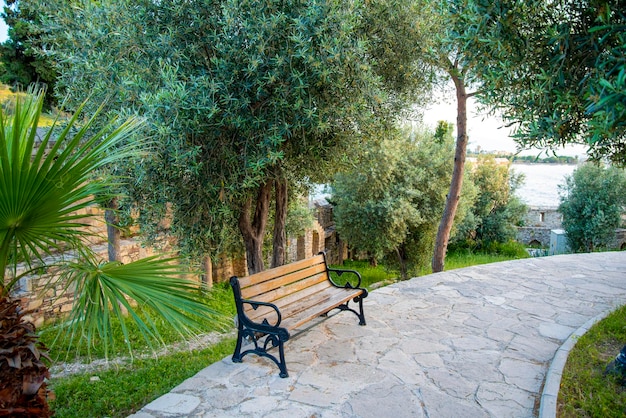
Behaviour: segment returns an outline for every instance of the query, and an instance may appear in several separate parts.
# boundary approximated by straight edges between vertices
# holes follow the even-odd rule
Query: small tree
[[[560,186],[560,201],[559,210],[563,215],[563,227],[566,231],[568,243],[571,249],[576,252],[590,252],[595,250],[607,248],[614,237],[615,229],[619,227],[626,203],[626,172],[622,169],[611,167],[605,168],[597,164],[587,163],[575,170],[571,176],[566,177],[565,184]]]
[[[452,138],[438,139],[431,134],[419,133],[412,138],[406,135],[396,139],[387,139],[365,150],[357,166],[352,170],[337,176],[333,184],[333,201],[336,205],[334,214],[339,234],[356,250],[368,252],[372,262],[390,256],[397,261],[403,278],[407,278],[409,271],[423,266],[430,256],[439,216],[444,204],[448,174],[452,164]]]

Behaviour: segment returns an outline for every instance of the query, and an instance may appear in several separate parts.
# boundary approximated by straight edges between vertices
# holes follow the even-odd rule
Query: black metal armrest
[[[254,327],[257,327],[261,329],[264,327],[279,327],[282,321],[282,316],[277,306],[271,303],[244,299],[240,299],[241,304],[248,304],[252,306],[255,311],[260,306],[267,306],[272,308],[275,312],[277,316],[277,320],[276,324],[270,324],[265,318],[263,323],[259,323],[251,320],[244,313],[245,319],[248,323]]]
[[[342,269],[328,268],[329,276],[330,281],[337,287],[350,288],[360,288],[362,279],[360,274],[359,272],[354,270]],[[336,283],[333,280],[330,275],[330,271],[331,272],[338,273],[336,274],[340,277],[345,273],[350,273],[356,275],[358,279],[358,282],[356,286],[352,286],[350,282],[346,280],[346,282],[343,286]]]

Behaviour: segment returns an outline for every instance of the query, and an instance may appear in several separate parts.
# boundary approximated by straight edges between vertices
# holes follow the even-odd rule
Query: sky
[[[537,149],[519,150],[515,142],[510,136],[512,132],[511,128],[506,128],[499,117],[482,114],[478,112],[476,103],[471,97],[468,101],[468,135],[469,139],[468,150],[473,151],[479,146],[482,151],[489,152],[495,152],[502,151],[515,153],[519,151],[520,155],[547,156],[546,151]],[[456,124],[456,101],[453,90],[449,90],[447,94],[453,99],[449,100],[441,92],[434,98],[439,102],[431,106],[424,112],[424,124],[434,129],[439,120],[444,120]],[[586,154],[584,146],[578,145],[563,147],[555,151],[558,156],[582,156]]]
[[[475,151],[479,145],[481,151],[492,152],[503,151],[512,153],[518,151],[516,144],[509,136],[509,128],[502,128],[503,122],[497,117],[478,114],[476,104],[470,99],[468,103],[468,131],[469,141],[468,150]],[[437,104],[431,105],[424,113],[424,123],[434,129],[439,120],[445,120],[456,124],[456,105],[454,100],[447,100],[441,93]],[[567,156],[582,156],[586,153],[583,146],[570,146],[556,151],[558,155]],[[4,42],[7,38],[7,27],[3,19],[0,19],[0,42]],[[519,154],[528,155],[539,155],[542,151],[534,149],[535,150],[522,150]],[[0,11],[4,6],[4,0],[0,0]],[[453,93],[448,88],[448,94],[454,99]]]

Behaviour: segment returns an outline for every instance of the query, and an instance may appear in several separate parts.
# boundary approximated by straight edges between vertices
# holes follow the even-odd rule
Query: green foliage
[[[374,71],[381,79],[388,92],[386,110],[390,112],[393,119],[397,120],[410,113],[414,106],[428,101],[433,84],[436,80],[436,74],[431,70],[430,65],[424,58],[425,52],[429,50],[432,36],[424,11],[429,2],[421,0],[379,0],[363,2],[364,6],[360,11],[361,18],[359,29],[361,37],[367,41]]]
[[[577,417],[581,416],[600,417],[621,417],[626,407],[626,392],[617,377],[604,374],[606,367],[618,355],[626,340],[626,307],[621,307],[594,326],[578,340],[568,356],[561,380],[558,401],[558,417]]]
[[[468,216],[464,218],[452,240],[453,245],[462,247],[467,246],[474,248],[488,248],[491,243],[505,243],[516,238],[517,229],[528,208],[513,194],[523,180],[523,175],[518,175],[510,170],[510,164],[502,165],[497,163],[493,155],[480,155],[475,166],[468,173],[469,180],[476,188],[478,193]]]
[[[582,143],[588,145],[591,154],[598,159],[605,157],[618,164],[624,164],[626,160],[626,109],[624,102],[626,91],[626,63],[624,59],[626,14],[621,0],[596,1],[561,0],[549,3],[539,0],[522,2],[510,0],[488,2],[469,2],[466,8],[459,10],[459,14],[469,16],[466,22],[474,31],[463,36],[472,54],[479,61],[492,60],[500,65],[481,65],[481,72],[485,93],[479,97],[482,101],[502,113],[507,123],[517,125],[516,139],[523,146],[550,147],[555,148],[570,143]]]
[[[36,149],[35,144],[36,131],[43,106],[43,93],[39,91],[16,102],[14,114],[8,118],[0,108],[0,286],[2,295],[8,295],[22,277],[51,267],[61,272],[68,290],[74,292],[76,300],[69,318],[63,329],[75,341],[84,338],[89,346],[98,338],[107,353],[112,336],[112,322],[114,317],[123,322],[122,306],[126,309],[147,341],[160,340],[158,328],[151,322],[142,320],[141,309],[151,309],[182,334],[189,334],[199,327],[201,317],[215,317],[216,313],[196,297],[196,284],[179,278],[189,272],[181,264],[172,264],[173,259],[150,258],[127,263],[101,263],[92,253],[82,227],[90,215],[76,212],[96,203],[97,196],[106,196],[110,178],[92,179],[93,171],[104,165],[141,157],[138,145],[121,147],[142,125],[135,117],[118,124],[114,119],[90,136],[89,131],[97,115],[82,122],[80,118],[81,106],[62,130],[50,129]],[[23,260],[27,270],[18,275],[17,264]]]
[[[172,389],[207,366],[231,354],[234,346],[234,340],[228,339],[203,350],[181,352],[154,359],[135,360],[131,365],[119,368],[67,377],[52,379],[49,384],[57,397],[51,404],[56,417],[78,418],[91,416],[126,417],[135,412],[148,403]],[[99,379],[95,381],[90,379],[96,374]]]
[[[439,120],[437,124],[434,137],[439,141],[443,142],[447,138],[452,136],[453,128],[454,130],[454,125],[451,123],[444,121]]]
[[[286,228],[286,233],[291,236],[299,236],[303,234],[305,230],[312,227],[315,219],[312,211],[308,206],[308,201],[305,199],[291,199],[288,208],[287,221],[285,226]]]
[[[568,244],[574,252],[587,252],[607,248],[614,237],[615,229],[619,227],[626,203],[626,172],[622,169],[611,167],[605,168],[599,165],[588,163],[576,169],[571,176],[566,177],[565,184],[560,187],[560,200],[559,211],[563,216],[563,227],[566,231]]]
[[[446,186],[452,162],[451,137],[441,143],[428,133],[416,133],[411,137],[405,134],[379,142],[364,151],[357,166],[351,171],[338,175],[333,183],[334,214],[338,233],[356,250],[365,251],[373,258],[380,259],[386,256],[397,257],[404,268],[417,268],[432,250],[436,224],[445,199]]]

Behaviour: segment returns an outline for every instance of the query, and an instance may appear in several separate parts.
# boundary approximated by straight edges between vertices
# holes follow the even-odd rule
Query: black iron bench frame
[[[328,268],[325,253],[321,252],[317,256],[241,278],[234,276],[229,280],[233,290],[237,312],[236,322],[238,331],[236,347],[231,361],[239,364],[247,354],[255,354],[272,360],[280,368],[280,378],[288,377],[283,344],[290,339],[292,332],[315,318],[326,315],[334,309],[353,312],[359,318],[359,325],[366,325],[363,308],[363,300],[368,294],[367,290],[361,287],[361,276],[356,270]],[[331,273],[335,273],[339,279],[345,273],[355,275],[358,281],[354,287],[348,280],[344,285],[337,284],[331,277]],[[253,344],[253,348],[242,351],[244,340]],[[278,358],[267,351],[278,346]],[[349,306],[350,300],[358,304],[358,311]]]

